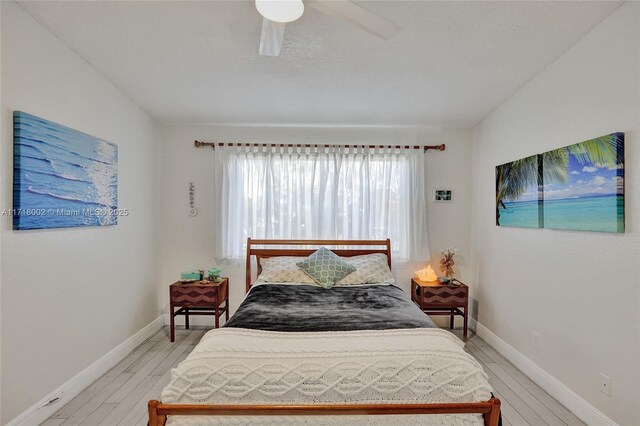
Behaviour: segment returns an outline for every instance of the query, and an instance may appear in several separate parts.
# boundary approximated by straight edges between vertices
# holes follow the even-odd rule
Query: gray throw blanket
[[[335,287],[327,290],[318,286],[306,285],[264,284],[253,288],[233,316],[224,326],[229,327],[271,331],[294,332],[307,332],[427,328],[436,327],[432,320],[415,305],[404,291],[394,285],[378,285]]]

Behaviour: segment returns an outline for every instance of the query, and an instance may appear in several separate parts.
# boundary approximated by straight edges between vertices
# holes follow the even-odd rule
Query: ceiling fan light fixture
[[[259,13],[265,18],[275,22],[286,23],[294,21],[301,17],[304,11],[304,5],[302,0],[255,0],[256,7]]]

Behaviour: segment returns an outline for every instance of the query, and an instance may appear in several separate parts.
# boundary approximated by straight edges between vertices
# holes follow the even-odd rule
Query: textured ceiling
[[[619,6],[620,2],[424,2],[380,1],[358,2],[364,7],[400,25],[402,31],[390,41],[384,41],[355,27],[308,8],[300,20],[287,25],[282,55],[278,58],[257,55],[262,20],[251,1],[224,1],[194,2],[187,1],[39,2],[28,1],[19,4],[42,23],[160,122],[167,123],[265,123],[414,124],[452,126],[471,126],[479,121],[570,47]]]

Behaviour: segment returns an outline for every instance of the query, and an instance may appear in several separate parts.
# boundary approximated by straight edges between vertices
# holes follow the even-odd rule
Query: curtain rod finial
[[[433,150],[444,151],[446,147],[445,144],[442,144],[438,145],[428,145],[423,147],[424,151]]]
[[[196,140],[194,142],[194,146],[198,148],[206,146],[211,146],[214,150],[215,148],[215,143],[209,143]]]

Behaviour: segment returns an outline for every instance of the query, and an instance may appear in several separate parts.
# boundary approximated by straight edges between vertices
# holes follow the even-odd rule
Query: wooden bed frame
[[[391,268],[391,246],[390,239],[384,240],[253,240],[248,237],[247,242],[246,271],[246,290],[248,293],[252,285],[251,257],[255,255],[257,264],[257,276],[262,272],[261,259],[266,258],[280,256],[286,256],[307,257],[317,250],[321,246],[328,247],[339,256],[348,257],[378,253],[384,254],[387,256],[389,268]],[[288,246],[291,248],[256,248],[252,246]],[[331,246],[338,247],[342,246],[361,247],[357,249],[343,248],[331,248]],[[295,248],[295,246],[311,247],[313,248]]]
[[[148,402],[149,426],[164,426],[168,416],[185,415],[224,416],[240,415],[245,416],[269,416],[296,415],[300,416],[317,415],[411,415],[434,414],[482,414],[485,426],[498,426],[500,417],[500,400],[492,396],[488,401],[471,403],[436,403],[414,404],[376,404],[270,405],[223,405],[163,404],[155,399]],[[383,240],[253,240],[249,238],[247,242],[246,275],[246,292],[250,290],[252,284],[251,255],[256,257],[258,275],[261,271],[260,259],[278,256],[309,256],[320,246],[329,246],[338,255],[346,257],[377,253],[387,254],[388,263],[391,268],[391,244],[389,239]],[[363,248],[332,248],[346,246]],[[287,245],[292,248],[279,248]],[[260,245],[264,248],[254,248]],[[270,246],[281,246],[275,248]]]

